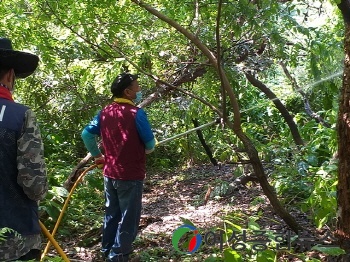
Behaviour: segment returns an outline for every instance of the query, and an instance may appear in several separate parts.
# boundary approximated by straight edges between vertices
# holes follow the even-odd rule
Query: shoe
[[[121,255],[113,256],[113,258],[110,254],[106,260],[108,262],[129,262],[129,255]]]

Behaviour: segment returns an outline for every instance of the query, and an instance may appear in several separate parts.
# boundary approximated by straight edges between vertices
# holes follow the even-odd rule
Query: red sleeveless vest
[[[100,118],[102,143],[103,143],[105,159],[104,172],[104,176],[114,179],[125,180],[143,180],[145,177],[145,147],[139,136],[135,122],[136,114],[139,108],[130,104],[113,102],[113,103],[107,106],[101,111]]]

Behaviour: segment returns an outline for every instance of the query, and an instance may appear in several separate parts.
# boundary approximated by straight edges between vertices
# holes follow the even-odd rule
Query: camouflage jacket
[[[38,201],[44,198],[47,191],[48,187],[43,145],[40,132],[34,112],[30,108],[0,97],[0,211],[0,261],[8,261],[19,258],[24,255],[31,249],[40,249],[40,230],[38,212]]]

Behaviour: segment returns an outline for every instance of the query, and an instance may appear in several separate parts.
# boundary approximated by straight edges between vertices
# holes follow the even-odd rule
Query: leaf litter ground
[[[160,261],[179,261],[204,261],[210,257],[214,257],[212,261],[223,261],[223,253],[218,242],[214,245],[203,245],[195,253],[188,255],[181,254],[175,250],[172,244],[172,234],[179,226],[190,223],[194,224],[203,237],[208,232],[218,233],[220,229],[228,229],[234,227],[248,228],[248,223],[263,231],[272,230],[283,230],[287,232],[288,228],[282,219],[276,215],[258,184],[250,182],[245,186],[240,185],[230,191],[229,184],[235,180],[233,173],[234,165],[222,165],[220,168],[208,165],[202,165],[181,170],[149,175],[146,180],[143,198],[143,207],[138,236],[134,244],[134,253],[131,257],[131,261]],[[62,239],[58,238],[59,243],[72,261],[103,261],[99,253],[101,236],[101,229],[99,228],[82,233]],[[308,220],[306,214],[296,210],[289,210],[292,215],[305,230],[315,235],[322,234]],[[316,258],[322,261],[326,261],[326,257],[317,252],[308,252],[303,245],[293,244],[294,253],[306,251],[309,258]],[[277,261],[303,261],[298,254],[293,254],[289,252],[281,252]],[[230,248],[231,243],[223,242],[223,249]],[[57,255],[52,248],[49,257]],[[87,245],[85,239],[90,239]]]

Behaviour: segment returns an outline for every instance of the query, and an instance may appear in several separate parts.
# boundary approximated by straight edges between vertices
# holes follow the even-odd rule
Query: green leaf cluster
[[[322,1],[302,1],[248,0],[224,1],[218,30],[220,38],[220,54],[216,39],[218,3],[209,0],[186,2],[176,0],[152,1],[147,4],[181,25],[218,57],[229,80],[239,104],[243,130],[253,142],[261,159],[269,172],[269,179],[286,205],[293,205],[310,211],[310,215],[318,228],[332,222],[335,214],[336,163],[331,162],[336,149],[336,136],[334,131],[343,64],[343,25],[341,17],[335,6]],[[0,35],[10,37],[15,49],[29,51],[40,56],[40,66],[33,76],[16,82],[15,100],[28,105],[37,113],[44,142],[51,188],[42,210],[54,221],[66,196],[61,187],[71,170],[87,153],[80,136],[82,129],[103,106],[111,102],[110,85],[117,74],[126,70],[140,74],[139,81],[145,97],[165,87],[153,80],[157,78],[174,85],[180,79],[194,78],[177,85],[183,89],[203,99],[209,104],[223,110],[228,119],[234,120],[233,108],[229,101],[223,99],[220,78],[196,45],[182,34],[132,1],[89,0],[85,1],[59,0],[2,1],[0,9],[3,19]],[[192,119],[196,119],[201,124],[207,123],[218,117],[208,106],[178,90],[171,88],[156,101],[145,108],[157,139],[162,140],[184,132],[193,127]],[[153,169],[171,170],[178,166],[208,162],[208,157],[194,132],[157,148],[147,159],[147,168]],[[235,162],[248,159],[244,146],[231,130],[224,126],[218,125],[201,131],[215,158],[222,162]],[[101,203],[102,182],[94,174],[84,182],[91,186],[77,189],[84,197],[73,198],[69,226],[73,227],[89,218],[84,213],[91,215]],[[270,89],[290,112],[305,143],[303,148],[296,147],[289,128],[272,101],[268,100],[265,94],[249,83],[244,75],[249,71]],[[316,122],[305,111],[303,98],[298,91],[304,91],[314,112],[330,124],[331,128],[327,128]],[[298,85],[294,87],[279,66],[280,61],[284,62]],[[224,255],[235,261],[239,261],[239,255],[226,250]],[[273,258],[273,253],[256,256],[257,261],[270,261],[263,259]],[[227,188],[227,184],[218,182],[216,195]],[[203,74],[193,77],[199,67],[203,68]],[[91,206],[85,202],[91,200]]]

